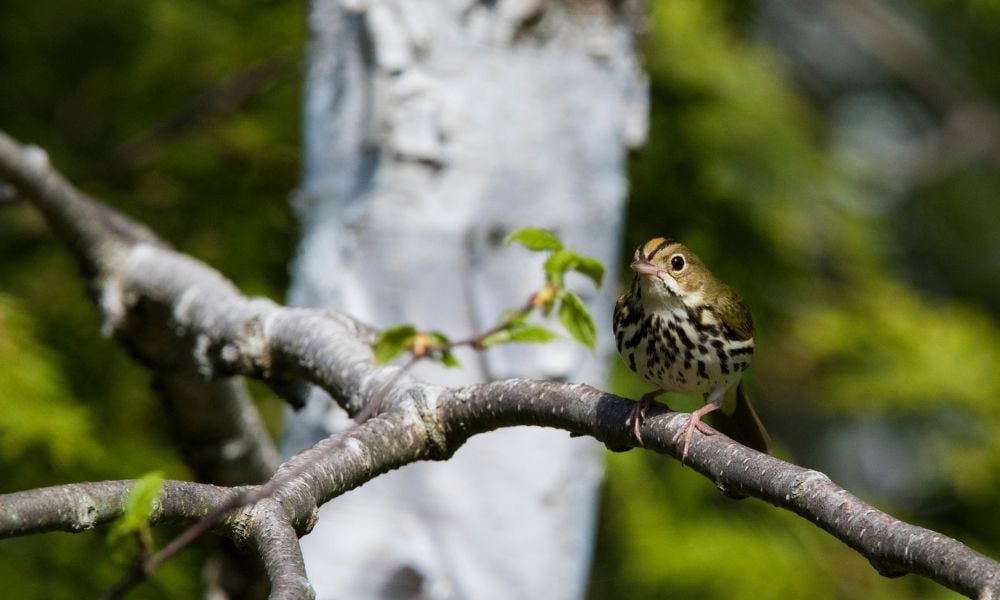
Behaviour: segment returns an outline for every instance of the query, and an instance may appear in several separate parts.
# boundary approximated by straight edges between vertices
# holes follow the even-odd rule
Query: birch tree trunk
[[[419,377],[449,385],[511,377],[535,377],[603,384],[608,357],[611,303],[616,292],[628,149],[644,141],[648,90],[635,56],[636,5],[611,1],[313,0],[309,17],[311,38],[305,99],[305,168],[297,205],[303,231],[289,298],[293,305],[337,308],[381,328],[401,321],[460,337],[489,328],[504,308],[521,304],[542,281],[537,255],[501,243],[508,231],[527,225],[553,229],[571,246],[606,262],[608,283],[600,293],[581,280],[567,282],[581,292],[598,321],[600,347],[596,355],[570,343],[499,348],[480,354],[460,354],[461,371],[420,365]],[[603,451],[595,441],[541,428],[515,428],[475,437],[448,462],[415,464],[381,477],[323,507],[317,528],[302,540],[309,576],[320,598],[424,597],[443,598],[578,598],[585,593]],[[289,417],[285,452],[292,453],[345,426],[346,416],[318,391],[303,411]]]

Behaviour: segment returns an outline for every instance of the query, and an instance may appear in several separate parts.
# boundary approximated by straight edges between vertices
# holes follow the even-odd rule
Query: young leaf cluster
[[[596,348],[596,329],[593,319],[579,295],[565,288],[565,274],[570,271],[575,271],[591,279],[598,289],[602,283],[604,272],[604,265],[596,259],[579,254],[573,250],[565,248],[560,240],[553,234],[547,230],[535,228],[524,228],[511,233],[506,239],[506,243],[517,242],[534,251],[546,251],[550,253],[544,264],[544,271],[546,278],[546,285],[533,296],[533,305],[540,307],[546,316],[558,305],[557,313],[560,321],[570,335],[580,343],[591,349]]]
[[[414,326],[407,324],[402,324],[387,328],[380,334],[373,346],[376,364],[385,364],[408,350],[417,359],[427,357],[434,359],[449,367],[457,367],[461,365],[455,357],[451,350],[454,345],[446,335],[438,331],[424,332],[418,331]]]
[[[604,266],[600,261],[568,249],[557,236],[548,230],[528,227],[516,230],[505,238],[506,243],[519,243],[529,250],[549,253],[544,263],[545,282],[523,306],[506,311],[497,324],[481,334],[459,341],[453,341],[439,331],[422,332],[410,324],[395,325],[383,331],[373,345],[376,363],[385,363],[408,351],[414,359],[432,358],[448,366],[459,366],[452,351],[456,346],[469,346],[479,350],[504,343],[544,343],[560,338],[558,334],[541,325],[527,322],[531,314],[537,310],[548,316],[555,310],[561,323],[571,337],[590,349],[596,348],[596,326],[581,297],[564,286],[567,272],[575,271],[590,279],[599,289],[604,275]]]

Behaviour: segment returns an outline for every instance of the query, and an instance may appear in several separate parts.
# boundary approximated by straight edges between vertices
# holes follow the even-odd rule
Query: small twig
[[[428,345],[425,333],[421,334],[411,345],[410,350],[411,360],[402,368],[405,373],[416,361],[426,358],[438,358],[460,347],[467,347],[480,351],[486,349],[485,342],[488,337],[509,327],[523,319],[534,310],[544,306],[557,296],[560,289],[558,285],[550,281],[545,284],[541,291],[533,293],[525,303],[513,311],[507,318],[481,333],[459,340],[449,341],[434,345]]]
[[[277,57],[260,62],[239,73],[232,76],[222,83],[203,92],[188,105],[160,123],[129,138],[117,148],[116,157],[121,164],[131,167],[145,160],[164,143],[201,128],[215,120],[237,111],[256,95],[266,90],[292,70],[295,62],[285,57]]]
[[[106,600],[111,600],[123,597],[125,593],[147,580],[160,566],[179,552],[193,541],[215,526],[222,517],[229,512],[246,504],[246,503],[234,500],[242,498],[243,493],[238,493],[214,509],[207,515],[186,529],[171,541],[160,551],[145,558],[135,567],[125,574],[102,598]]]
[[[237,492],[203,518],[185,530],[158,552],[145,559],[139,567],[128,574],[108,594],[107,598],[118,598],[111,593],[122,594],[144,581],[166,562],[195,540],[214,527],[227,514],[242,507],[255,504],[270,496],[285,483],[295,479],[313,465],[310,461],[304,461],[291,470],[273,478],[266,483],[250,490]],[[394,376],[382,385],[372,399],[354,417],[354,424],[330,437],[341,440],[329,450],[336,450],[342,447],[342,441],[354,433],[359,426],[378,413],[388,394],[395,386],[401,376],[406,373],[419,361],[430,356],[428,351],[416,352],[411,350],[411,357],[397,372]],[[482,350],[483,340],[526,316],[544,303],[538,300],[546,294],[552,297],[557,290],[550,282],[542,292],[533,294],[528,300],[505,320],[484,332],[466,339],[447,343],[436,348],[435,351],[450,351],[455,348],[467,346]]]
[[[123,597],[129,591],[140,584],[148,578],[148,574],[142,572],[142,566],[135,566],[126,575],[109,590],[104,595],[100,596],[100,600],[116,600]]]
[[[365,422],[374,415],[378,413],[388,393],[395,385],[403,374],[407,372],[421,359],[426,357],[426,355],[419,356],[414,354],[410,358],[391,379],[381,386],[376,394],[353,418],[354,424],[341,432],[337,435],[346,435]]]
[[[165,563],[194,541],[216,526],[228,513],[259,502],[273,495],[276,490],[286,483],[296,479],[314,465],[309,461],[304,461],[288,471],[272,478],[268,482],[250,489],[237,491],[201,519],[183,531],[156,553],[152,553],[148,544],[142,544],[143,558],[139,566],[129,571],[104,597],[108,599],[118,598],[147,579]],[[412,356],[389,381],[382,385],[377,393],[354,418],[353,425],[329,437],[340,442],[331,447],[330,451],[338,450],[343,446],[343,442],[371,417],[377,414],[387,395],[402,375],[408,371],[422,357]]]
[[[542,296],[542,292],[536,292],[530,296],[527,302],[513,312],[510,317],[484,332],[475,336],[462,340],[451,342],[445,345],[449,351],[457,347],[467,346],[479,350],[483,349],[483,341],[489,336],[504,329],[519,320],[525,317],[535,309],[542,305],[538,300]],[[550,283],[543,289],[547,292],[551,289],[554,296],[555,286]]]

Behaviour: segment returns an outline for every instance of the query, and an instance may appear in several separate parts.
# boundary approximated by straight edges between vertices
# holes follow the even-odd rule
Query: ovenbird
[[[767,453],[767,436],[740,383],[741,376],[750,363],[754,348],[753,326],[750,311],[737,293],[714,276],[690,249],[670,238],[655,238],[637,247],[631,267],[635,274],[631,284],[617,300],[613,321],[618,351],[629,368],[658,388],[643,396],[630,413],[625,426],[632,426],[637,440],[642,443],[640,428],[646,412],[655,398],[665,392],[704,393],[706,404],[692,413],[673,439],[674,443],[683,438],[682,460],[686,459],[695,429],[707,435],[714,433],[700,419],[722,407],[727,390],[736,385],[736,401],[732,411],[719,411],[712,423],[731,438]]]

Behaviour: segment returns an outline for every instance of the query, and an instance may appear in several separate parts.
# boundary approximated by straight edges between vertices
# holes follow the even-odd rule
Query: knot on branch
[[[228,525],[229,537],[238,548],[245,549],[252,547],[252,535],[255,524],[255,516],[256,506],[253,504],[241,506],[233,516],[228,518]]]
[[[75,514],[76,520],[71,525],[70,530],[76,532],[80,532],[92,529],[97,525],[97,520],[99,513],[94,501],[90,496],[85,494],[81,497]]]
[[[406,393],[413,400],[414,406],[419,416],[427,435],[429,458],[433,460],[448,460],[455,450],[449,447],[445,430],[441,422],[437,410],[436,393],[433,400],[428,397],[427,386],[415,386],[408,389]]]
[[[261,315],[255,315],[242,322],[233,339],[220,350],[220,359],[235,372],[242,372],[266,380],[271,379],[273,372],[273,363],[270,344],[267,338],[265,324]]]
[[[805,470],[795,477],[791,485],[791,490],[789,494],[789,499],[797,499],[810,492],[815,484],[827,484],[832,483],[828,476],[820,472],[812,470]]]

